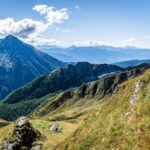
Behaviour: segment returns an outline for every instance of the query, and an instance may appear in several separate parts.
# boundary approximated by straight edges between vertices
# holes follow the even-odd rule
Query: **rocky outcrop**
[[[53,125],[49,126],[49,128],[50,131],[60,132],[61,131],[61,127],[58,125]]]
[[[23,117],[20,118],[16,121],[14,129],[12,135],[5,141],[4,142],[3,146],[3,150],[27,150],[34,149],[35,146],[39,148],[39,149],[36,150],[40,150],[41,147],[42,149],[42,146],[40,145],[34,145],[33,147],[33,143],[38,140],[40,140],[41,136],[40,132],[39,132],[33,128],[32,124],[31,124],[27,118]]]
[[[39,116],[42,116],[49,113],[50,112],[54,111],[63,105],[68,101],[72,101],[69,103],[72,104],[83,98],[86,99],[93,98],[91,97],[97,96],[100,101],[105,95],[106,95],[114,93],[118,91],[118,85],[131,78],[133,78],[143,73],[144,69],[143,66],[140,70],[140,67],[138,67],[130,70],[130,69],[123,72],[120,72],[104,76],[104,77],[99,80],[85,84],[83,84],[78,88],[75,90],[76,89],[71,89],[60,94],[59,95],[54,101],[49,101],[45,103],[47,104],[41,107],[45,107],[46,108],[38,113]]]

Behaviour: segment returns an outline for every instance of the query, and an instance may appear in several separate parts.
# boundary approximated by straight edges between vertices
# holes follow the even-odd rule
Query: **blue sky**
[[[124,46],[128,45],[142,47],[150,48],[150,7],[150,0],[11,0],[0,0],[0,36],[4,36],[9,34],[13,34],[27,41],[36,43],[40,44],[52,44],[65,45],[69,44],[84,45],[99,45],[103,44],[117,46]],[[41,7],[35,7],[37,6],[43,6]]]

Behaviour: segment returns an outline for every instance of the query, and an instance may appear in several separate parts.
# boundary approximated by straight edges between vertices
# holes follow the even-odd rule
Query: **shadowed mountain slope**
[[[29,82],[39,76],[43,74],[51,71],[57,68],[64,66],[64,63],[44,53],[37,50],[33,47],[32,46],[25,43],[24,43],[15,37],[10,35],[3,39],[0,43],[0,99],[4,98],[4,97],[12,91]]]
[[[108,73],[124,71],[124,69],[114,65],[109,65],[105,64],[99,65],[95,65],[84,62],[80,63],[78,63],[74,65],[69,65],[63,68],[58,69],[50,73],[44,75],[38,78],[32,82],[20,88],[8,95],[0,105],[0,117],[10,120],[15,119],[19,116],[28,114],[31,112],[39,105],[43,102],[47,94],[50,96],[55,93],[58,92],[69,89],[70,88],[77,87],[83,84],[91,81],[98,80],[101,75],[108,74]]]

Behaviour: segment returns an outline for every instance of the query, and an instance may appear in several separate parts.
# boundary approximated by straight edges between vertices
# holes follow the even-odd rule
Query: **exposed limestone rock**
[[[57,131],[57,132],[61,131],[61,127],[58,125],[53,125],[49,127],[49,130],[52,131]]]
[[[136,83],[135,88],[135,90],[133,95],[130,99],[130,109],[132,113],[133,111],[135,102],[137,98],[137,94],[140,89],[141,85],[142,85],[142,81],[140,80]]]
[[[125,114],[126,117],[130,117],[131,120],[132,116],[134,110],[134,106],[137,99],[137,95],[139,90],[140,90],[141,85],[142,87],[142,82],[140,79],[135,85],[135,89],[134,93],[130,98],[130,111]]]
[[[42,150],[42,145],[36,145],[32,147],[31,150]]]

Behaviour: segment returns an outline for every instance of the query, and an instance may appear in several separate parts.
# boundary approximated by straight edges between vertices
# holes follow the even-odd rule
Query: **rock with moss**
[[[26,117],[22,117],[20,118],[16,121],[15,126],[13,132],[10,137],[5,140],[7,141],[4,141],[3,148],[3,150],[27,150],[34,149],[35,145],[33,147],[33,143],[41,139],[41,135],[40,132],[33,128],[32,124],[29,121]],[[36,145],[39,149],[40,150],[42,148],[41,145]]]

